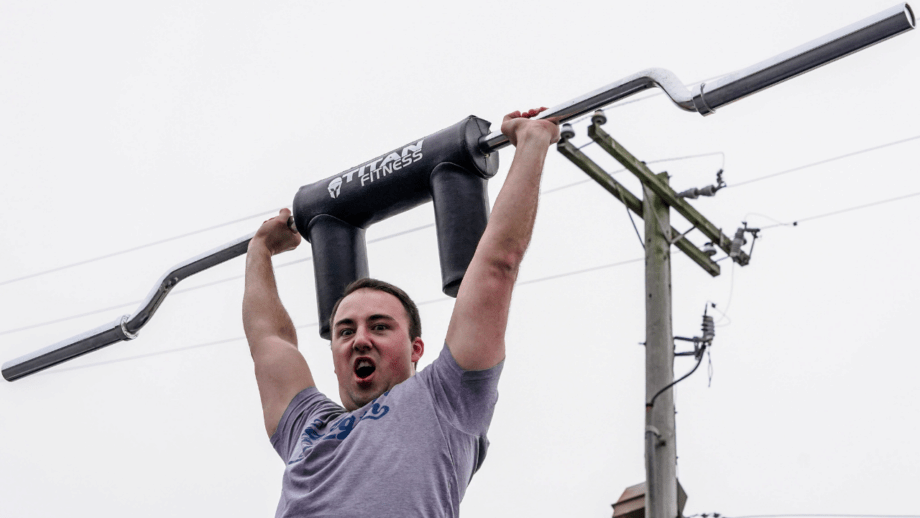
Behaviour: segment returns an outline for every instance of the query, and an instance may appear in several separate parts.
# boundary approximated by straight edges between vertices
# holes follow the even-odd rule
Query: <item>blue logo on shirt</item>
[[[326,432],[320,434],[319,430],[324,424],[323,420],[319,419],[314,420],[311,424],[306,427],[301,435],[301,451],[297,458],[287,464],[293,464],[305,458],[307,451],[316,443],[320,441],[336,440],[341,441],[347,438],[356,425],[365,419],[377,420],[388,414],[389,410],[388,406],[379,404],[375,400],[370,407],[360,419],[357,418],[353,415],[348,415],[340,420]],[[382,394],[385,396],[389,392]]]

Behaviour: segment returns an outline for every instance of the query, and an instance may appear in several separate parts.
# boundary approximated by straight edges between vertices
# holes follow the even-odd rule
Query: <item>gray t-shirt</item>
[[[481,371],[465,371],[460,368],[445,345],[437,359],[425,369],[359,409],[349,412],[327,398],[314,387],[306,389],[295,396],[283,415],[271,442],[281,458],[287,462],[276,517],[349,517],[392,516],[457,517],[459,505],[472,476],[483,462],[488,446],[486,435],[498,395],[497,386],[503,364]]]

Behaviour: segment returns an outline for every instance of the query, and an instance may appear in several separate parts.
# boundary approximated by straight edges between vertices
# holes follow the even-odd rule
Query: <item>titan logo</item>
[[[327,188],[331,197],[334,199],[340,196],[343,183],[349,183],[353,181],[356,174],[361,187],[406,167],[419,160],[423,157],[422,150],[423,138],[414,144],[410,144],[403,148],[400,153],[392,152],[387,155],[379,157],[357,168],[332,179]]]

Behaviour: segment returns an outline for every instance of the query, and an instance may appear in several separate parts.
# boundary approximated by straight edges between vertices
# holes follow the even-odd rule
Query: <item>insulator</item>
[[[707,242],[703,247],[702,252],[706,255],[711,257],[715,255],[717,252],[712,242]]]
[[[714,185],[710,185],[699,189],[699,195],[710,196],[714,196],[720,187]]]
[[[731,250],[730,257],[735,258],[740,256],[741,252],[741,247],[747,242],[744,236],[744,228],[739,228],[736,232],[731,245]]]
[[[605,113],[602,109],[597,109],[594,113],[592,117],[592,123],[597,125],[601,125],[606,124],[607,120]]]
[[[573,128],[571,124],[567,123],[562,125],[560,135],[562,139],[569,139],[574,137],[575,133]]]
[[[715,334],[715,330],[714,319],[712,316],[704,315],[701,328],[703,333],[703,342],[709,342],[714,338]]]
[[[692,188],[679,193],[678,192],[678,197],[682,198],[697,199],[700,193],[700,190],[696,188]]]

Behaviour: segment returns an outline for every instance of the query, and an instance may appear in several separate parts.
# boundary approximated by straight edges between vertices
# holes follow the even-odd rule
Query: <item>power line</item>
[[[910,141],[920,139],[920,135],[919,135],[896,141],[837,156],[775,173],[732,184],[728,184],[725,188],[736,187],[783,175],[824,164],[845,158],[896,145]]]
[[[10,279],[4,281],[0,281],[0,286],[44,275],[109,258],[157,245],[198,234],[233,224],[259,217],[272,213],[263,211],[258,213],[234,220],[216,225],[141,245],[96,257],[68,264],[50,269]]]
[[[644,162],[647,164],[651,164],[674,161],[718,155],[723,155],[723,165],[724,163],[724,152],[720,151],[700,154],[666,158],[648,161]],[[594,181],[590,178],[582,180],[541,191],[541,196],[572,187],[585,184]],[[609,173],[610,176],[627,171],[625,168],[621,168]],[[595,143],[593,140],[578,148],[578,149]]]
[[[49,375],[67,371],[76,370],[145,358],[186,351],[199,348],[227,343],[245,339],[245,335],[191,345],[116,359],[97,362],[84,365],[69,367],[63,367],[35,374],[37,375]],[[644,261],[644,257],[641,257],[573,271],[538,278],[520,282],[516,285],[533,284],[580,274]],[[416,305],[420,306],[453,300],[453,298],[447,296],[417,303]],[[318,326],[318,322],[296,326],[295,329],[304,329]]]
[[[730,281],[730,288],[727,302],[725,305],[724,310],[719,311],[721,315],[720,319],[714,323],[718,324],[723,320],[727,318],[727,312],[729,308],[732,301],[734,285],[735,263],[736,262],[732,262],[731,276]],[[715,304],[713,304],[713,308],[715,309]]]
[[[200,230],[141,246],[88,260],[33,274],[8,281],[6,283],[42,275],[67,268],[95,261],[173,240],[242,221],[261,215],[269,214],[272,212],[263,212],[256,215]],[[139,304],[143,300],[137,300],[60,318],[20,327],[7,329],[0,332],[0,336],[33,329],[124,307]],[[426,229],[434,227],[435,223],[430,223],[370,240],[366,244],[371,244]],[[173,294],[183,293],[243,278],[243,275],[237,275],[194,287],[174,290]],[[712,152],[703,154],[666,158],[647,162],[654,163],[681,160],[723,154],[723,152]],[[540,192],[542,196],[568,188],[590,182],[591,178]],[[276,268],[281,268],[297,263],[312,260],[307,258],[276,266]],[[627,170],[622,169],[610,174],[615,174]]]
[[[623,261],[583,269],[549,276],[520,282],[516,283],[519,285],[523,285],[537,283],[546,281],[580,274],[598,270],[630,264],[638,262],[644,261],[644,257],[640,257]]]
[[[229,225],[273,213],[273,211],[259,213],[242,218],[131,248],[117,252],[0,282],[0,286],[18,281],[43,275],[115,256],[223,227]],[[782,175],[875,150],[899,144],[920,138],[920,135],[827,159],[727,186],[727,187],[738,186]],[[0,336],[17,332],[28,330],[140,303],[140,300],[98,309],[48,321],[0,331]],[[767,229],[782,226],[793,226],[800,222],[813,220],[900,200],[919,195],[915,193],[800,219],[792,223],[778,223],[760,228]],[[657,163],[698,158],[720,154],[724,157],[724,152],[719,151],[694,155],[689,155],[653,160],[646,163]],[[197,286],[173,291],[177,294],[204,288],[242,278],[242,274]],[[371,240],[367,244],[377,242],[433,227],[434,223],[424,225]],[[542,191],[541,196],[591,182],[590,178]],[[277,266],[281,268],[294,264],[311,260],[307,258]],[[609,173],[613,175],[626,171],[625,167]]]
[[[109,364],[118,363],[145,358],[157,356],[204,347],[237,341],[245,338],[246,336],[224,339],[188,346],[142,354],[118,359],[108,360],[80,366],[63,367],[50,371],[46,371],[35,374],[37,376],[45,375],[74,370],[77,370]]]
[[[175,240],[190,236],[268,214],[271,214],[281,209],[276,209],[272,211],[262,212],[249,216],[235,220],[210,227],[179,235],[112,253],[50,269],[3,281],[0,281],[0,286],[78,266],[120,255]],[[642,101],[664,94],[660,91],[638,99],[617,103],[612,106],[608,106],[608,108],[615,108]],[[591,117],[591,115],[587,115],[570,122],[576,123]],[[688,83],[692,86],[700,82]],[[673,158],[672,160],[678,160],[681,158]],[[709,81],[714,78],[702,80]]]
[[[110,360],[81,366],[57,369],[46,374],[90,367],[177,352],[244,339],[244,336],[204,343],[114,360]],[[517,285],[533,284],[613,267],[621,266],[643,261],[644,257],[627,260],[518,282]],[[797,222],[806,221],[827,217],[904,199],[920,195],[920,191],[906,195],[874,202],[797,220]],[[798,516],[811,517],[847,517],[860,518],[865,517],[888,518],[920,518],[920,515],[803,515],[756,515],[732,517],[725,516],[725,518],[778,518]],[[429,224],[371,240],[369,243],[377,242],[432,227],[435,224]],[[53,323],[94,313],[90,312],[42,324],[1,332],[0,335]],[[244,276],[235,276],[185,290],[189,291],[240,278]],[[448,301],[452,297],[443,297],[418,303],[419,306]],[[310,260],[312,258],[306,258],[279,265],[279,268]],[[315,327],[319,323],[312,323],[296,327],[296,329]],[[765,229],[787,224],[780,223],[761,228]],[[732,297],[729,293],[729,301],[725,312],[721,312],[724,318]],[[124,305],[107,308],[105,310],[118,308]],[[732,274],[732,291],[734,278]]]
[[[0,336],[37,328],[91,315],[133,305],[140,304],[143,300],[133,301],[97,309],[65,317],[20,327],[8,329],[0,331]],[[244,275],[236,275],[196,286],[173,290],[172,295],[184,293],[244,278]],[[433,227],[433,223],[417,227],[369,240],[367,243],[371,244]],[[313,257],[307,257],[275,266],[278,269],[304,262],[311,261]]]
[[[227,222],[186,233],[100,256],[2,281],[0,281],[0,286],[52,273],[74,267],[83,265],[168,242],[219,228],[276,212],[277,210],[265,211]],[[775,173],[732,184],[727,184],[725,188],[740,186],[783,175],[872,151],[918,139],[920,139],[920,135],[833,157]],[[722,154],[724,164],[724,152],[716,152],[654,160],[645,163],[656,163],[689,159]],[[544,191],[543,195],[590,182],[590,178]],[[639,99],[615,105],[619,106],[647,99],[662,94],[658,93]],[[627,170],[626,169],[621,169],[611,172],[611,176]],[[593,140],[580,147],[585,147],[594,143]],[[586,116],[573,122],[580,121],[590,116]],[[6,333],[0,331],[0,335]],[[426,228],[434,225],[430,224]]]
[[[853,211],[902,200],[920,195],[920,192],[915,192],[910,194],[869,203],[842,209],[822,214],[811,216],[796,220],[792,223],[777,223],[773,225],[766,226],[760,228],[763,230],[780,226],[795,226],[799,223],[809,221]]]
[[[762,231],[780,226],[794,226],[801,222],[809,221],[884,204],[920,195],[920,191],[910,194],[869,203],[795,220],[793,223],[782,223],[768,216],[756,214],[778,222],[776,224],[761,227]],[[143,301],[139,300],[97,309],[65,317],[20,327],[0,331],[0,336],[37,328],[120,308],[138,304]],[[175,290],[172,294],[178,294],[196,290],[243,278],[245,275],[236,275],[197,286]],[[434,223],[431,223],[371,240],[367,243],[374,243],[433,227]],[[292,265],[313,260],[309,257],[275,266],[279,269]],[[547,190],[544,194],[553,192],[590,181],[590,179]],[[609,267],[613,265],[606,265],[595,269]],[[526,281],[518,284],[521,284],[538,281]],[[717,261],[724,260],[727,256]],[[728,299],[731,300],[731,292]],[[571,274],[583,272],[579,271]],[[727,316],[723,314],[723,318]]]
[[[368,244],[379,242],[388,239],[396,237],[415,232],[429,228],[433,227],[436,225],[433,223],[428,224],[417,227],[385,236],[367,241]]]
[[[799,219],[791,223],[785,223],[779,222],[773,218],[765,215],[752,213],[748,215],[759,215],[778,222],[775,224],[761,227],[762,231],[780,226],[794,226],[801,222],[810,221],[884,204],[902,200],[920,195],[919,191],[910,194],[869,203]],[[0,331],[0,336],[37,328],[120,308],[137,304],[143,301],[139,300],[98,309],[69,316],[20,327]],[[172,294],[178,294],[200,289],[243,278],[245,275],[237,275],[197,286],[175,290]],[[434,223],[431,223],[371,240],[367,243],[374,243],[433,227]],[[543,193],[546,194],[591,181],[588,179],[548,190]],[[295,264],[313,260],[308,257],[279,265],[275,268],[283,268]],[[729,257],[726,256],[716,261],[719,262]]]
[[[0,331],[0,336],[42,327],[70,320],[139,304],[144,300],[137,300],[97,309],[52,320],[15,328]],[[192,291],[243,278],[244,274],[228,277],[200,285],[186,288],[177,289],[171,292],[172,296]],[[295,264],[304,262],[311,261],[312,257],[300,259],[279,265],[274,268],[278,269]]]
[[[774,222],[775,223],[780,226],[791,225],[791,223],[784,223],[768,215],[760,213],[752,212],[745,215],[742,221],[749,221],[750,216],[759,216]]]

